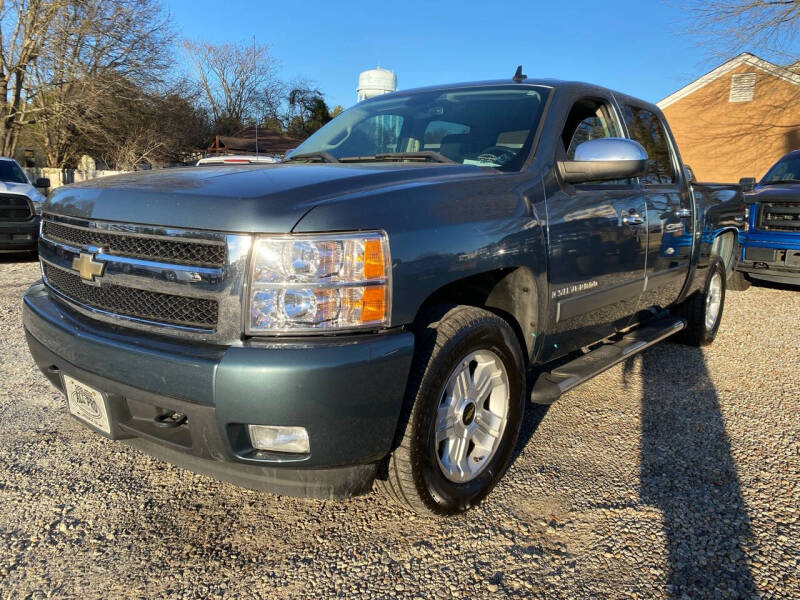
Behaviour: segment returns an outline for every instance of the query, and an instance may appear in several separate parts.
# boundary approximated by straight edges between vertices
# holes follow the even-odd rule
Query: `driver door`
[[[550,300],[555,304],[556,344],[564,352],[587,345],[612,334],[635,314],[643,290],[647,239],[645,198],[638,182],[634,180],[572,184],[561,182],[559,191],[548,198]],[[572,158],[578,145],[588,140],[606,137],[624,137],[619,117],[610,98],[577,98],[564,120],[560,158]]]

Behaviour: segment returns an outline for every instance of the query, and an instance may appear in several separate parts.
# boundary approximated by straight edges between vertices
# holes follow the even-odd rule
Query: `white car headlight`
[[[288,235],[260,236],[255,240],[251,262],[247,333],[253,334],[348,329],[385,326],[390,322],[390,297],[391,273],[388,240],[384,231],[352,234]]]

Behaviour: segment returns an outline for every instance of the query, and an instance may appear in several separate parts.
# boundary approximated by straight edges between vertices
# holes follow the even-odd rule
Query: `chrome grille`
[[[43,235],[51,240],[65,243],[77,247],[93,246],[101,248],[111,254],[133,257],[151,261],[207,267],[222,267],[225,262],[226,249],[224,244],[212,242],[182,241],[162,239],[158,237],[143,236],[82,227],[69,224],[59,223],[46,218],[43,223],[42,230]]]
[[[218,316],[218,303],[213,300],[198,298],[190,298],[113,285],[99,287],[85,284],[79,276],[45,263],[43,271],[48,284],[62,294],[83,304],[109,312],[145,320],[182,326],[212,329],[216,328]]]
[[[758,228],[763,230],[780,231],[800,231],[800,203],[763,203],[760,208],[760,216],[758,224]]]
[[[39,247],[43,278],[54,297],[85,317],[117,326],[122,326],[160,334],[219,344],[234,344],[242,338],[242,300],[252,239],[251,235],[165,228],[158,226],[97,221],[49,214],[44,215]],[[88,263],[93,267],[91,275],[82,270]]]
[[[31,204],[27,198],[23,196],[5,195],[0,195],[0,220],[5,221],[26,221],[31,219],[34,215]]]

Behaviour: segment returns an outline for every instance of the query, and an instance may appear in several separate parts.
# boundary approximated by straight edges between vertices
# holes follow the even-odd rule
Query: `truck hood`
[[[800,183],[787,183],[785,184],[777,184],[761,186],[757,186],[754,191],[745,194],[745,197],[748,202],[779,202],[800,203]]]
[[[48,200],[45,211],[64,216],[170,227],[235,232],[285,233],[290,231],[307,212],[320,203],[342,200],[348,196],[368,192],[376,193],[399,187],[429,185],[439,182],[486,174],[486,169],[473,166],[421,163],[366,163],[362,164],[286,164],[247,166],[195,167],[139,172],[97,179],[57,189]]]
[[[45,201],[45,198],[32,184],[0,181],[0,194],[5,193],[28,196],[27,197],[34,202],[41,203]]]

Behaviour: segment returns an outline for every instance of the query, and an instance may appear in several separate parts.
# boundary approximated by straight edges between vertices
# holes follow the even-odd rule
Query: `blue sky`
[[[542,1],[493,0],[366,2],[304,0],[299,2],[164,0],[180,36],[217,43],[257,39],[259,43],[268,44],[280,64],[280,76],[285,79],[307,78],[323,91],[330,106],[355,104],[358,72],[378,65],[396,71],[399,89],[442,83],[511,77],[520,62],[529,76],[584,80],[614,88],[656,102],[722,62],[710,56],[708,49],[698,46],[698,39],[682,32],[687,20],[677,1],[655,0],[610,0],[586,2],[580,0]]]

